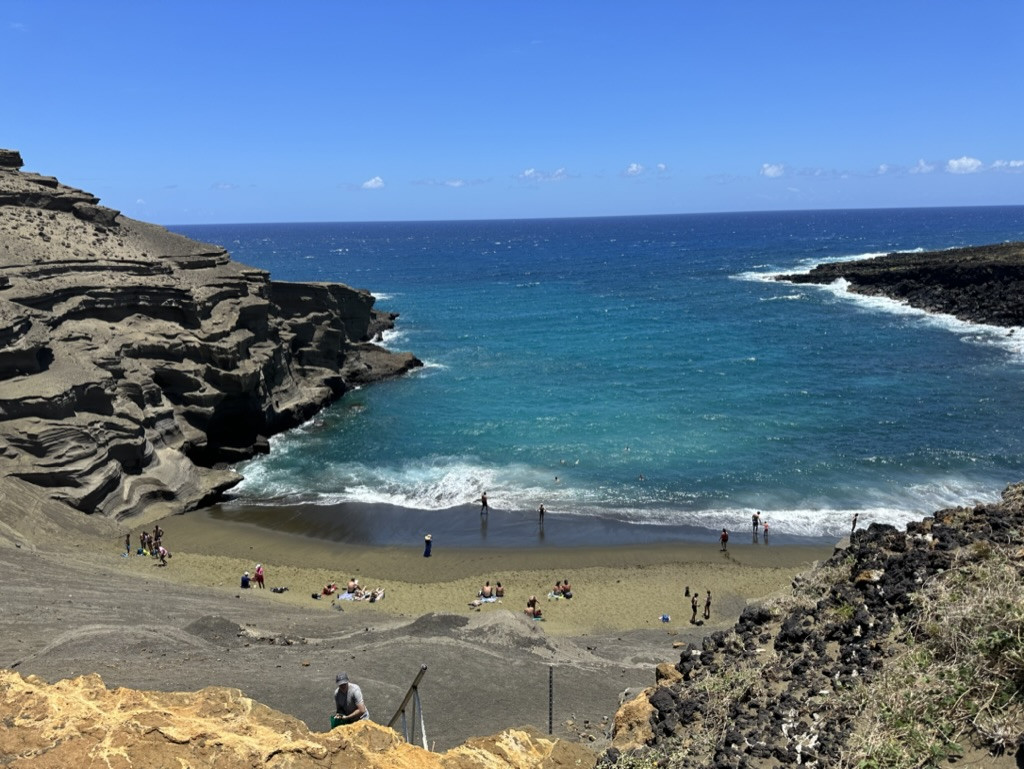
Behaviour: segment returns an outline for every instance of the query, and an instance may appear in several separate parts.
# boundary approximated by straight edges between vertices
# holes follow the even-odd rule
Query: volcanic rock
[[[269,436],[295,426],[355,386],[401,374],[421,364],[412,354],[391,352],[373,343],[397,316],[376,311],[372,294],[339,284],[273,282],[267,272],[233,262],[223,247],[194,241],[102,206],[94,195],[62,185],[56,178],[23,172],[19,153],[0,149],[0,476],[18,478],[47,489],[51,496],[83,512],[119,519],[134,517],[150,520],[206,504],[241,479],[225,465],[267,450]]]

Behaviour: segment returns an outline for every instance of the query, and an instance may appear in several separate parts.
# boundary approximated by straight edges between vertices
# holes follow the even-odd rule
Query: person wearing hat
[[[364,702],[361,688],[357,685],[350,682],[347,673],[341,672],[336,677],[337,687],[334,694],[336,706],[336,712],[331,719],[332,728],[339,725],[353,723],[360,720],[369,720],[369,714]]]
[[[240,587],[247,590],[250,586],[250,576],[248,570],[242,574],[241,580]]]
[[[424,542],[424,550],[423,557],[431,557],[432,537],[429,533],[425,535]]]

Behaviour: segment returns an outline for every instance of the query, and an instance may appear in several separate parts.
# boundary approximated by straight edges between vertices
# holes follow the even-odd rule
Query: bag
[[[344,724],[344,720],[343,717],[337,714],[331,715],[330,721],[331,729],[335,728],[340,725]]]

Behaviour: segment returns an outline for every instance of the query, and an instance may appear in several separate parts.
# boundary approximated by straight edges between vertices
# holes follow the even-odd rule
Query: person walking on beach
[[[125,536],[125,543],[126,555],[131,555],[131,536],[129,531]]]
[[[487,495],[486,491],[483,491],[478,501],[481,503],[480,515],[483,515],[489,512],[489,507],[488,502]]]
[[[691,598],[691,607],[692,613],[690,622],[695,625],[697,621],[698,603],[697,591],[694,592]]]
[[[433,544],[433,539],[429,534],[423,538],[423,558],[430,558],[430,548]]]
[[[710,589],[708,590],[706,596],[705,604],[704,605],[703,618],[707,621],[710,617],[710,613],[712,598]]]
[[[720,551],[727,551],[727,546],[729,535],[727,529],[723,527],[720,537]]]

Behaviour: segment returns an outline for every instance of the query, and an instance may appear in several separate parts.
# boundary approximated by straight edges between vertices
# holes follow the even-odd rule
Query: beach
[[[9,522],[31,546],[0,546],[0,566],[6,575],[3,636],[17,639],[0,665],[52,681],[97,672],[107,685],[165,691],[193,691],[212,685],[232,687],[319,730],[325,729],[334,675],[342,669],[362,685],[373,719],[386,724],[422,665],[428,667],[420,692],[432,747],[439,750],[516,725],[547,732],[549,675],[554,683],[553,734],[599,747],[606,743],[612,717],[623,693],[654,684],[657,664],[679,661],[675,645],[733,625],[747,603],[788,591],[793,576],[833,553],[832,546],[754,545],[735,533],[725,554],[716,543],[683,542],[563,547],[454,547],[437,537],[430,558],[424,558],[422,544],[381,547],[357,541],[336,542],[219,518],[207,509],[160,520],[172,556],[164,567],[157,560],[134,554],[140,526],[131,530],[133,555],[123,555],[126,526],[100,520],[66,524],[64,540],[27,514]],[[365,587],[385,587],[385,600],[375,603],[312,598],[328,580],[343,586],[353,576]],[[504,600],[475,607],[468,606],[486,580],[506,585]],[[261,562],[266,571],[266,589],[240,589],[240,577]],[[529,595],[537,594],[545,620],[533,621],[521,612]],[[556,579],[572,582],[572,599],[547,599]],[[691,624],[687,587],[701,596],[698,624]],[[710,620],[701,618],[707,589],[713,598]]]
[[[702,614],[707,591],[711,590],[715,626],[731,625],[745,604],[786,588],[794,574],[832,553],[830,546],[753,543],[751,532],[734,533],[726,552],[721,551],[718,542],[674,542],[560,546],[465,546],[479,528],[478,517],[491,518],[490,527],[498,526],[499,512],[479,517],[471,511],[459,511],[468,534],[451,545],[434,534],[431,557],[424,557],[422,544],[375,546],[366,542],[326,540],[257,525],[236,523],[206,510],[160,521],[173,551],[189,555],[173,561],[165,573],[185,583],[236,591],[243,572],[253,573],[258,562],[266,569],[266,589],[250,588],[248,594],[281,603],[322,609],[334,601],[310,598],[330,581],[343,587],[354,577],[365,588],[385,588],[386,598],[379,604],[343,601],[343,609],[412,616],[428,613],[466,612],[486,581],[503,584],[507,593],[502,600],[477,607],[480,611],[521,611],[532,594],[542,601],[545,634],[571,637],[600,632],[665,629],[666,624],[688,624],[690,613],[688,591],[699,593]],[[549,598],[555,583],[568,580],[573,587],[572,599]],[[270,593],[272,587],[288,587],[285,593]],[[278,518],[289,519],[287,511],[277,510]],[[536,523],[526,536],[537,537]],[[549,517],[544,529],[557,528]],[[580,542],[578,532],[569,541]]]

